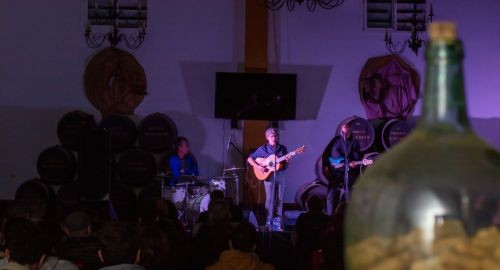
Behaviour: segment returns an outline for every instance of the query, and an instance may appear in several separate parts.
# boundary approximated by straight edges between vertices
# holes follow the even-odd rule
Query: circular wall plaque
[[[87,97],[93,106],[100,111],[104,117],[113,114],[125,114],[132,115],[135,109],[142,101],[147,92],[147,86],[145,73],[142,67],[132,54],[116,48],[110,47],[98,52],[90,61],[86,68],[85,73],[84,84]]]

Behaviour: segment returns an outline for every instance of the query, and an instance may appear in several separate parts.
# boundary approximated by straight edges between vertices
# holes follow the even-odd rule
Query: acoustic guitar
[[[266,170],[266,171],[263,172],[259,170],[260,169],[253,167],[256,178],[260,180],[264,180],[268,179],[268,178],[272,172],[278,171],[284,166],[281,162],[285,160],[288,156],[290,158],[293,156],[304,152],[305,147],[304,145],[300,147],[299,147],[293,151],[290,152],[283,156],[278,158],[273,154],[266,158],[259,158],[255,159],[256,163],[257,163],[262,166],[265,166]]]

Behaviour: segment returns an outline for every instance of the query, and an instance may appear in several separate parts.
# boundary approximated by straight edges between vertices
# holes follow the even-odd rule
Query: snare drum
[[[171,187],[167,187],[163,189],[163,198],[164,198],[174,203],[177,209],[182,209],[184,200],[186,197],[186,192],[185,188],[181,187],[177,187],[169,188]]]
[[[213,179],[211,180],[210,181],[210,192],[214,191],[215,190],[220,190],[224,192],[225,195],[226,187],[226,183],[224,179]]]
[[[192,218],[193,222],[197,220],[200,213],[208,210],[208,206],[210,202],[210,197],[207,193],[206,195],[192,196],[191,196],[187,202],[187,209],[188,215]]]

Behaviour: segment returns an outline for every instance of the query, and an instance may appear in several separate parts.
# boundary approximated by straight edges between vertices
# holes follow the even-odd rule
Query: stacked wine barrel
[[[172,154],[177,136],[177,128],[173,120],[163,113],[153,113],[141,119],[137,125],[131,117],[124,115],[111,115],[96,123],[94,116],[79,110],[75,110],[67,113],[58,121],[57,134],[60,144],[48,147],[39,154],[37,161],[37,170],[40,177],[23,182],[16,192],[16,200],[30,202],[42,201],[47,203],[57,205],[62,215],[77,209],[81,209],[82,202],[91,202],[105,201],[111,197],[115,211],[120,218],[132,217],[138,204],[144,204],[139,200],[154,200],[161,197],[161,180],[157,178],[158,172],[167,170],[169,156]],[[89,134],[95,131],[106,133],[107,142],[105,145],[88,143]],[[89,178],[84,176],[100,175],[92,171],[107,170],[106,177]],[[104,161],[102,148],[107,148],[109,153],[109,162]],[[102,168],[103,163],[107,168]]]
[[[329,178],[328,173],[325,168],[329,167],[328,160],[332,147],[335,141],[336,136],[340,134],[340,129],[343,124],[350,124],[352,132],[352,136],[358,140],[360,144],[360,149],[363,155],[363,159],[376,160],[378,156],[389,150],[406,137],[411,131],[412,127],[408,122],[397,118],[385,119],[372,119],[368,120],[357,116],[353,116],[343,119],[337,126],[336,131],[333,137],[315,162],[315,169],[316,179],[303,185],[297,192],[295,198],[296,204],[306,211],[305,206],[308,199],[314,195],[326,200],[326,195]],[[360,175],[368,167],[362,164],[360,167]]]

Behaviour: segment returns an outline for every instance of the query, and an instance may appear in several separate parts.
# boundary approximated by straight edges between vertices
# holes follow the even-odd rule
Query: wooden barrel
[[[64,115],[59,121],[57,127],[57,135],[60,142],[63,147],[76,151],[80,149],[81,138],[83,130],[91,129],[96,127],[96,122],[93,115],[84,112],[79,110],[75,110]]]
[[[61,186],[57,192],[57,203],[63,207],[64,213],[68,213],[70,212],[78,209],[79,204],[81,196],[80,195],[80,188],[77,182],[71,182]]]
[[[411,132],[411,126],[407,122],[400,119],[391,119],[384,123],[381,133],[381,143],[384,149],[388,150],[399,142]]]
[[[153,180],[156,173],[156,161],[153,155],[149,152],[144,150],[138,149],[131,149],[121,155],[118,162],[118,172],[120,179],[125,183],[137,187],[143,187],[150,183]]]
[[[38,157],[37,162],[37,170],[42,181],[51,184],[57,185],[66,183],[72,181],[76,173],[77,169],[77,162],[73,152],[60,146],[52,146],[42,151]]]
[[[135,124],[128,116],[124,115],[111,115],[101,120],[98,127],[105,130],[109,132],[110,144],[111,150],[116,153],[121,152],[131,147],[135,142],[137,134],[137,128]]]
[[[51,187],[51,186],[45,183],[37,178],[33,178],[35,179],[28,180],[21,184],[17,189],[15,195],[15,200],[20,202],[44,204],[49,204],[53,202],[55,198],[55,193]]]
[[[142,119],[138,126],[138,139],[140,147],[145,150],[155,153],[160,153],[171,150],[173,149],[176,141],[177,135],[177,128],[173,120],[164,114],[160,113],[154,113],[149,115]]]
[[[321,155],[316,161],[315,166],[315,173],[318,181],[319,181],[325,184],[326,185],[328,185],[329,181],[327,175],[326,177],[325,172],[323,166],[324,163]]]
[[[323,202],[323,207],[326,208],[327,185],[326,186],[323,182],[316,180],[311,182],[310,182],[303,185],[297,190],[295,197],[295,203],[300,206],[300,207],[303,211],[307,210],[307,201],[313,196],[317,196],[321,198]]]
[[[19,203],[25,207],[29,214],[31,220],[41,220],[45,218],[53,218],[54,211],[55,193],[51,186],[45,183],[39,179],[35,178],[24,182],[17,188],[15,195],[15,201]]]
[[[345,119],[338,124],[336,131],[336,135],[340,135],[340,130],[342,125],[348,123],[351,127],[353,137],[358,140],[360,144],[360,150],[365,151],[370,148],[373,144],[375,139],[375,132],[373,127],[371,123],[367,120],[363,118],[357,116],[353,116]]]
[[[82,201],[93,202],[97,202],[103,200],[108,192],[108,180],[104,177],[100,177],[96,180],[90,180],[83,178],[79,176],[77,180],[78,186],[80,190],[80,197]]]

